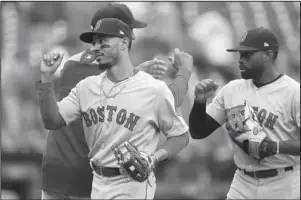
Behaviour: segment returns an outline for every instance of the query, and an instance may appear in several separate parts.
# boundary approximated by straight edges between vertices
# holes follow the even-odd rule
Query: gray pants
[[[238,169],[235,174],[229,191],[227,195],[227,199],[300,199],[300,166],[295,166],[294,170],[285,172],[283,170],[275,177],[259,179],[260,178],[253,178],[245,174]]]
[[[150,175],[149,179],[144,182],[139,182],[132,180],[126,176],[122,175],[114,177],[106,177],[100,176],[93,171],[94,176],[93,179],[92,188],[91,199],[154,199],[156,188],[156,179],[153,173]]]

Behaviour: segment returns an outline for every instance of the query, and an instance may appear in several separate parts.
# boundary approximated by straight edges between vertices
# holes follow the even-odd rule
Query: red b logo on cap
[[[243,36],[241,38],[241,42],[244,42],[247,36],[248,32],[249,31],[245,31]]]
[[[97,22],[94,28],[94,31],[98,29],[99,28],[101,23],[102,23],[102,20],[101,20],[97,21]]]

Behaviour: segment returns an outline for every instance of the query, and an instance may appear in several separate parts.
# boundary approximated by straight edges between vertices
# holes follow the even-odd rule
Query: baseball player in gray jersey
[[[91,198],[104,199],[125,199],[129,198],[140,199],[153,199],[156,187],[156,181],[153,170],[157,163],[166,160],[180,152],[189,142],[188,128],[183,119],[175,110],[175,101],[171,92],[165,83],[156,79],[144,72],[135,70],[129,58],[129,47],[132,37],[130,28],[123,22],[115,18],[106,18],[98,21],[92,31],[84,33],[80,36],[81,40],[87,43],[92,43],[99,57],[98,62],[102,64],[108,64],[112,66],[99,75],[89,77],[79,82],[63,100],[57,103],[54,97],[52,82],[54,73],[62,59],[62,55],[54,54],[46,55],[41,65],[42,83],[37,84],[41,113],[44,125],[48,129],[57,129],[68,124],[77,119],[82,118],[85,137],[90,150],[89,155],[94,176],[92,186]],[[156,149],[158,145],[160,131],[166,135],[167,141],[160,149]]]
[[[220,90],[206,109],[206,100],[213,95],[217,88],[215,82],[209,79],[201,81],[195,88],[195,101],[189,118],[190,135],[195,139],[204,139],[220,126],[225,124],[233,145],[234,161],[238,168],[235,174],[229,191],[227,195],[227,199],[300,199],[300,83],[286,75],[278,72],[274,66],[279,47],[277,37],[266,28],[249,29],[241,39],[239,47],[227,51],[240,53],[239,68],[243,79],[231,81]]]
[[[43,155],[42,166],[42,181],[41,188],[42,190],[41,199],[76,199],[84,197],[89,198],[91,193],[93,176],[88,157],[89,150],[85,138],[81,120],[77,120],[69,125],[56,130],[50,131],[47,138],[47,144]],[[88,49],[70,57],[66,63],[61,64],[62,68],[60,75],[60,82],[59,93],[59,101],[67,96],[75,85],[81,80],[89,76],[97,75],[104,71],[107,66],[98,64],[96,54],[93,50]],[[174,61],[172,66],[178,69],[175,79],[168,86],[174,95],[176,107],[179,107],[186,94],[188,86],[188,80],[191,73],[185,66],[192,66],[186,61],[193,61],[183,52],[175,52]],[[109,3],[97,11],[92,18],[91,23],[92,31],[98,20],[105,18],[116,18],[127,24],[132,30],[138,28],[143,28],[148,25],[134,18],[130,9],[125,4],[113,3]],[[143,63],[136,67],[158,79],[164,78],[168,65],[172,64],[168,61],[166,62],[154,59]],[[58,72],[61,66],[55,71]],[[181,59],[187,57],[189,59]]]

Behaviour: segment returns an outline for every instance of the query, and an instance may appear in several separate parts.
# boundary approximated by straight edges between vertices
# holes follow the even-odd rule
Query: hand
[[[145,165],[148,165],[149,167],[149,172],[151,172],[156,166],[158,162],[158,161],[155,155],[153,154],[149,155],[143,152],[140,152],[142,157],[144,160]]]
[[[168,58],[171,62],[173,67],[176,69],[178,69],[182,67],[185,67],[191,71],[192,70],[193,62],[193,57],[189,54],[185,52],[180,52],[178,48],[175,48],[173,52],[174,56],[172,56]]]
[[[155,58],[152,60],[143,62],[143,63],[136,67],[136,68],[145,72],[151,75],[156,79],[162,80],[167,70],[166,62],[162,60],[159,60]]]
[[[42,82],[52,82],[55,77],[55,75],[54,75],[56,71],[60,65],[63,59],[63,54],[55,52],[50,53],[46,54],[45,54],[41,63],[40,68]]]
[[[277,150],[278,149],[279,149],[278,145],[279,145],[276,141],[272,141],[270,138],[266,137],[262,142],[260,146],[260,157],[264,158],[269,156],[274,155],[278,153]]]
[[[135,146],[128,141],[123,144],[128,152],[130,157],[127,159],[125,159],[123,154],[118,147],[114,146],[110,147],[114,152],[115,157],[121,169],[120,171],[125,174],[130,178],[139,182],[143,182],[148,179],[149,176],[152,171],[153,164],[152,163],[152,158],[145,153],[139,151],[136,146]]]
[[[200,81],[196,87],[195,88],[195,100],[200,103],[205,103],[207,99],[213,96],[213,95],[216,91],[218,87],[217,83],[210,79],[207,79]]]

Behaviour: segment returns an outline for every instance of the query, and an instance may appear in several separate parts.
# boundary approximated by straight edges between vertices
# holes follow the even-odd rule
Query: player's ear
[[[263,60],[266,62],[270,61],[271,59],[272,61],[273,56],[273,52],[270,50],[266,51],[263,55]]]
[[[121,50],[123,50],[123,51],[127,49],[128,49],[129,43],[129,39],[127,38],[122,38],[121,41]]]

